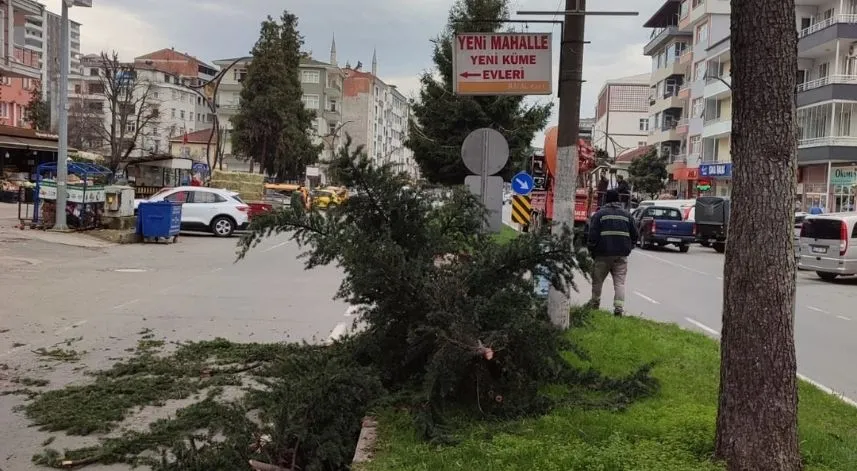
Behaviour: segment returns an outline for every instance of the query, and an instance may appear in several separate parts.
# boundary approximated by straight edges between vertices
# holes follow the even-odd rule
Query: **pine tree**
[[[415,118],[406,146],[411,149],[424,177],[433,183],[460,184],[469,173],[460,158],[460,146],[471,131],[484,127],[496,128],[507,138],[510,148],[510,161],[500,175],[509,178],[517,171],[524,168],[534,134],[544,128],[551,114],[552,104],[528,106],[524,103],[525,97],[508,96],[460,97],[453,94],[452,41],[456,32],[499,32],[504,26],[499,21],[509,18],[509,0],[458,0],[450,11],[447,27],[435,41],[433,60],[440,77],[436,78],[433,71],[425,72],[421,77],[420,100],[412,105]],[[495,24],[483,20],[499,20]]]
[[[41,85],[37,80],[36,85],[31,92],[30,99],[25,108],[26,121],[30,124],[33,129],[40,131],[49,131],[51,123],[51,114],[49,104],[43,100]]]
[[[259,38],[252,51],[253,60],[248,67],[247,75],[243,83],[239,112],[232,118],[233,128],[233,147],[236,152],[257,163],[265,173],[283,178],[293,178],[302,174],[306,165],[315,162],[321,147],[313,145],[310,133],[315,117],[315,113],[305,108],[301,100],[302,90],[299,77],[302,39],[297,30],[297,16],[284,12],[279,23],[270,16],[262,24]]]

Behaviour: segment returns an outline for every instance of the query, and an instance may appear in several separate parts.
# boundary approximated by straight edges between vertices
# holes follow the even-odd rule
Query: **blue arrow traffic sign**
[[[511,183],[512,190],[517,194],[525,196],[530,194],[533,190],[534,186],[534,180],[532,176],[526,172],[522,171],[513,177]]]

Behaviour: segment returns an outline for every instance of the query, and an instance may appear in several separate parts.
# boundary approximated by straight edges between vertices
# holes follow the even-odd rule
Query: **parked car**
[[[815,271],[822,280],[831,281],[840,276],[850,276],[857,275],[857,213],[832,213],[820,215],[808,215],[802,222],[798,249],[799,261],[799,269]]]
[[[191,230],[209,232],[219,237],[229,237],[237,230],[246,229],[249,223],[250,206],[244,202],[238,197],[238,193],[227,190],[193,186],[184,186],[162,190],[151,197],[147,201],[168,201],[182,203],[182,217],[181,226],[182,230]]]
[[[639,235],[639,246],[644,249],[649,249],[655,246],[661,246],[672,245],[677,247],[681,253],[686,253],[689,249],[689,245],[695,241],[695,232],[694,223],[685,221],[680,210],[674,207],[662,206],[641,206],[631,215],[637,227]]]
[[[331,208],[342,204],[343,201],[336,192],[324,189],[311,190],[312,205],[321,209]]]
[[[731,203],[728,198],[709,196],[697,198],[693,215],[696,226],[696,237],[698,242],[705,247],[712,247],[719,253],[724,253],[726,245],[726,238],[731,207]]]

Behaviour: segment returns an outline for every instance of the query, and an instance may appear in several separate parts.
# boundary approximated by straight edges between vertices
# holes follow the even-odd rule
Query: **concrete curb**
[[[374,417],[368,416],[362,420],[362,426],[352,463],[351,470],[356,471],[364,469],[366,464],[372,461],[376,449],[377,435],[377,421]]]

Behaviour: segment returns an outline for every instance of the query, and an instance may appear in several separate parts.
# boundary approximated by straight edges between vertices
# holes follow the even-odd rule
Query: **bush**
[[[544,386],[573,376],[560,352],[570,349],[560,330],[551,325],[544,302],[535,295],[528,273],[542,273],[559,289],[573,288],[573,272],[584,273],[590,262],[585,252],[574,250],[570,230],[556,236],[546,231],[526,234],[501,244],[481,228],[486,210],[468,193],[459,189],[448,195],[411,188],[405,175],[393,172],[390,166],[373,166],[360,149],[350,151],[351,139],[330,166],[343,184],[358,191],[346,204],[323,213],[296,205],[256,220],[241,243],[240,257],[267,235],[286,231],[304,248],[307,269],[336,262],[346,273],[337,296],[353,305],[362,306],[360,322],[365,326],[353,339],[353,357],[361,364],[377,372],[387,390],[408,396],[407,402],[418,404],[426,435],[435,436],[446,409],[463,405],[486,416],[507,416],[542,412],[553,402],[541,392]]]

